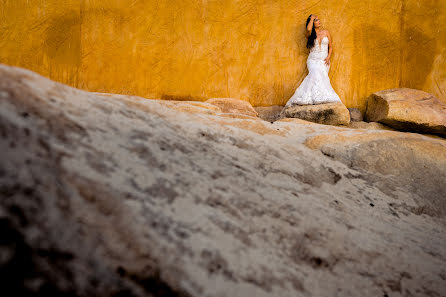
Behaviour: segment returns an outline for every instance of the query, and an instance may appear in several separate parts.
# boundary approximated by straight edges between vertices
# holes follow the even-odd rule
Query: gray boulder
[[[250,115],[233,116],[209,104],[153,100],[123,95],[98,95],[56,83],[28,70],[0,65],[0,194],[0,227],[2,231],[0,250],[2,293],[12,292],[12,296],[305,296],[439,296],[446,292],[446,226],[441,184],[445,168],[445,139],[415,134],[404,141],[406,133],[387,131],[353,129],[318,124],[293,118],[282,119],[271,123]],[[410,170],[419,171],[411,180]],[[334,143],[345,139],[346,144]]]

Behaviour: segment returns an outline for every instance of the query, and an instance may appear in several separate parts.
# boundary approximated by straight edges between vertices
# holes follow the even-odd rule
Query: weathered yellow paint
[[[311,13],[317,13],[324,26],[332,33],[334,49],[330,77],[334,88],[348,107],[364,107],[365,99],[370,93],[389,88],[400,87],[418,88],[432,93],[446,102],[446,1],[438,0],[305,0],[184,0],[180,1],[164,0],[0,0],[0,62],[27,68],[64,83],[91,91],[130,94],[151,98],[194,100],[202,101],[212,97],[230,97],[246,100],[255,106],[285,104],[307,73],[304,31],[306,18]]]

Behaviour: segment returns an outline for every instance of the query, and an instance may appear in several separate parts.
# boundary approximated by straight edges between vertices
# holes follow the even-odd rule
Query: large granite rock
[[[405,88],[393,89],[385,90],[374,93],[368,98],[366,110],[366,121],[380,122],[399,130],[426,133],[432,133],[446,136],[446,103],[441,102],[433,95],[423,91]]]
[[[408,134],[388,131],[383,132],[379,131],[374,133],[352,134],[348,132],[323,134],[308,138],[305,143],[309,148],[318,149],[325,155],[340,161],[353,168],[362,169],[366,174],[379,173],[386,177],[380,187],[383,192],[397,199],[402,196],[398,187],[404,185],[405,189],[414,193],[413,197],[422,205],[419,210],[433,215],[446,216],[446,141],[440,142],[433,138],[412,133]],[[393,179],[398,179],[401,184],[397,186]]]
[[[14,296],[304,296],[441,296],[446,290],[446,225],[441,184],[445,169],[444,148],[446,139],[398,132],[363,130],[317,124],[294,118],[282,119],[272,123],[246,115],[233,118],[206,105],[153,100],[121,95],[97,95],[53,82],[29,71],[0,65],[0,224],[1,234],[0,257],[1,293]]]
[[[249,102],[242,100],[231,98],[211,98],[205,101],[205,102],[219,107],[223,112],[228,113],[233,113],[242,114],[250,116],[258,116],[257,112]]]
[[[344,104],[340,103],[323,103],[325,104],[305,105],[293,105],[288,107],[284,107],[279,117],[284,117],[297,118],[317,123],[331,125],[348,125],[350,122],[350,115],[349,111]]]

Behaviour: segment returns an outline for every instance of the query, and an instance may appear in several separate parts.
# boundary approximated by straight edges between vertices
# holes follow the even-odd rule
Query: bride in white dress
[[[332,87],[328,75],[330,64],[330,58],[332,51],[331,37],[328,30],[320,30],[320,20],[314,15],[310,15],[308,18],[306,23],[307,27],[306,37],[308,38],[307,47],[311,49],[307,61],[307,66],[309,73],[286,104],[285,108],[294,105],[320,104],[323,103],[342,102]]]

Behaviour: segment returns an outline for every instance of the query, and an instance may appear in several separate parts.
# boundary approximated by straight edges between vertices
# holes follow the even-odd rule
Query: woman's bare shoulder
[[[323,36],[328,38],[331,39],[331,36],[328,30],[326,29],[321,32],[323,35]]]

